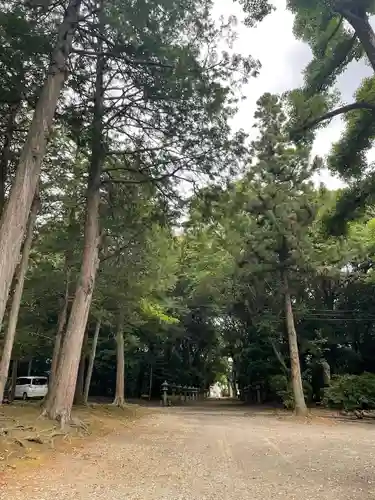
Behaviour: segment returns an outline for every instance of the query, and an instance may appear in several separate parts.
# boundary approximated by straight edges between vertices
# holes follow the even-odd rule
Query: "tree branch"
[[[314,127],[322,122],[333,118],[340,115],[356,110],[369,110],[375,113],[375,105],[367,102],[356,102],[336,109],[329,112],[317,118],[312,121],[307,123],[300,128],[294,131],[294,133],[298,132],[305,131]]]
[[[340,18],[338,23],[337,24],[337,25],[333,31],[328,38],[327,42],[326,43],[326,48],[328,45],[336,35],[341,27],[343,23],[343,15],[340,15]]]
[[[140,184],[147,183],[160,182],[174,176],[176,177],[176,173],[184,167],[182,166],[178,166],[172,171],[158,177],[146,176],[144,173],[144,178],[136,180],[137,179],[115,179],[110,176],[110,173],[107,168],[106,173],[108,174],[108,178],[102,180],[102,184],[112,184],[110,183],[117,184]]]
[[[124,55],[117,54],[112,52],[105,51],[101,52],[92,51],[77,49],[72,50],[73,53],[90,57],[104,56],[122,60],[126,62],[127,64],[137,66],[137,65],[150,66],[155,66],[165,68],[169,68],[169,69],[173,68],[173,65],[152,61],[132,59]]]

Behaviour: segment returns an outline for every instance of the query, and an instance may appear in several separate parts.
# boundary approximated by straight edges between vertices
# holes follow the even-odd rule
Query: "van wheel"
[[[28,398],[28,396],[26,392],[24,392],[22,398],[25,402]]]

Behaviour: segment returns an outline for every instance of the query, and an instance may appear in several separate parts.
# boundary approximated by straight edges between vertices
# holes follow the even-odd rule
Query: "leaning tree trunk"
[[[303,416],[307,414],[307,407],[305,401],[301,374],[298,345],[297,336],[295,325],[288,279],[286,272],[283,272],[285,311],[289,345],[291,369],[291,379],[294,398],[295,410],[295,414]]]
[[[10,390],[9,398],[9,402],[13,402],[15,398],[16,383],[17,379],[18,367],[18,360],[16,359],[14,359],[12,365],[11,385]]]
[[[51,60],[47,77],[38,100],[33,117],[17,168],[16,175],[9,197],[0,221],[0,326],[2,323],[12,281],[20,252],[29,214],[40,176],[41,165],[45,152],[48,135],[52,124],[57,104],[67,73],[67,59],[71,50],[72,39],[77,26],[81,0],[70,0],[63,19],[58,31],[57,42]]]
[[[86,358],[84,354],[82,353],[80,361],[79,366],[76,385],[75,390],[74,399],[73,401],[74,405],[82,405],[83,403],[84,380],[85,370],[85,364]]]
[[[6,185],[8,177],[8,172],[9,164],[11,156],[11,146],[15,128],[16,124],[16,119],[18,111],[20,107],[20,103],[19,101],[10,105],[8,118],[4,135],[3,145],[0,158],[0,218],[5,205],[6,195]]]
[[[71,272],[73,257],[73,252],[71,249],[67,249],[65,253],[64,271],[65,279],[65,291],[58,317],[57,330],[55,338],[50,373],[49,385],[52,386],[53,380],[56,375],[60,350],[63,336],[68,316],[69,302],[69,295],[71,284]],[[76,208],[72,207],[69,213],[69,221],[67,230],[68,232],[75,226]]]
[[[27,232],[22,252],[21,260],[17,272],[15,288],[12,300],[7,329],[5,335],[5,340],[0,365],[0,405],[3,400],[4,390],[8,375],[14,341],[15,338],[19,312],[23,290],[26,273],[27,272],[29,256],[32,244],[34,226],[39,206],[39,198],[36,196],[33,203],[29,219]]]
[[[366,13],[362,17],[356,13],[352,12],[349,6],[346,8],[338,8],[337,11],[350,23],[354,30],[365,52],[374,71],[375,71],[375,34],[368,17]]]
[[[94,288],[96,275],[99,264],[99,244],[100,240],[99,219],[101,170],[104,152],[103,143],[103,114],[104,110],[103,93],[103,79],[105,60],[102,50],[98,50],[96,69],[96,78],[94,102],[94,115],[92,133],[91,159],[90,163],[86,201],[86,214],[84,234],[84,245],[81,269],[67,326],[60,352],[57,371],[44,412],[49,418],[59,420],[62,426],[71,419],[71,414],[82,346],[85,331]]]
[[[65,292],[61,306],[58,318],[57,330],[55,338],[54,346],[51,365],[49,381],[49,385],[52,386],[56,373],[57,369],[60,350],[64,331],[67,319],[68,314],[69,300],[70,276],[71,271],[67,267],[66,272]]]
[[[86,376],[84,391],[83,399],[83,403],[86,404],[88,403],[88,399],[91,381],[93,370],[96,354],[96,349],[100,331],[101,324],[101,320],[99,319],[96,324],[95,329],[89,360]]]
[[[59,420],[62,426],[71,419],[71,411],[73,402],[84,335],[88,317],[99,260],[98,256],[99,236],[98,226],[99,192],[95,193],[91,190],[88,194],[83,256],[81,270],[77,285],[68,323],[63,339],[59,354],[57,371],[50,389],[44,412],[49,418]]]
[[[117,359],[116,368],[116,385],[115,398],[113,404],[117,406],[124,406],[125,402],[125,370],[124,347],[124,336],[123,329],[124,325],[123,316],[121,312],[120,313],[116,337],[116,361]]]
[[[77,378],[73,403],[76,405],[80,405],[84,404],[84,395],[83,397],[84,389],[85,372],[86,358],[86,353],[87,343],[88,331],[86,327],[83,343]]]

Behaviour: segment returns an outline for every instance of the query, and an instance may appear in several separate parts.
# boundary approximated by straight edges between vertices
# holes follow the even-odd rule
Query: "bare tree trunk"
[[[233,394],[233,398],[236,399],[237,399],[238,395],[237,394],[237,390],[236,381],[237,380],[233,379],[231,381],[231,387]]]
[[[118,325],[116,337],[116,361],[117,359],[116,367],[116,385],[115,398],[113,404],[122,407],[125,403],[125,370],[124,347],[124,335],[123,331],[124,325],[123,314],[120,312]]]
[[[151,400],[152,396],[153,377],[153,365],[154,364],[150,363],[150,368],[149,385],[149,400]]]
[[[86,327],[83,344],[79,366],[76,385],[75,390],[74,399],[73,401],[75,405],[80,405],[84,404],[83,394],[84,390],[85,371],[86,359],[86,353],[87,343],[88,331]]]
[[[60,350],[61,345],[64,331],[67,319],[69,300],[70,277],[71,271],[69,268],[66,268],[66,275],[65,292],[58,319],[57,332],[55,338],[54,346],[51,365],[50,376],[49,381],[49,385],[52,386],[56,373],[57,369]]]
[[[67,73],[66,63],[71,49],[72,39],[77,26],[81,0],[70,0],[58,32],[57,42],[51,60],[47,77],[38,100],[33,117],[17,168],[16,175],[8,200],[2,214],[0,225],[0,325],[2,324],[10,289],[22,243],[32,203],[39,180],[41,165],[45,152],[48,135],[52,124],[57,104]]]
[[[288,280],[286,272],[283,273],[284,294],[285,308],[286,322],[288,334],[291,368],[291,379],[295,405],[295,413],[302,416],[307,415],[307,409],[304,397],[303,387],[301,374],[297,336],[295,326]]]
[[[32,358],[31,358],[28,363],[28,367],[27,374],[29,376],[31,376],[32,370]]]
[[[11,152],[11,145],[15,126],[16,122],[16,117],[20,106],[20,102],[17,102],[10,105],[9,114],[5,132],[4,136],[4,140],[2,150],[0,158],[0,218],[5,205],[6,195],[6,185],[8,177],[8,171]]]
[[[9,398],[9,402],[13,402],[15,398],[15,393],[17,377],[18,367],[18,361],[19,360],[15,359],[12,364],[12,376],[10,392]]]
[[[277,359],[279,362],[285,374],[285,375],[289,377],[290,371],[287,366],[283,357],[281,353],[277,347],[274,340],[270,337],[269,336],[270,343]]]
[[[233,399],[233,389],[232,382],[230,377],[231,376],[227,377],[227,384],[229,396],[230,399]]]
[[[326,387],[330,386],[331,378],[331,369],[329,364],[324,358],[323,360],[322,358],[321,363],[323,374],[323,381],[324,387]]]
[[[53,380],[56,375],[60,350],[68,315],[69,303],[69,295],[71,284],[71,271],[73,256],[73,252],[71,249],[67,249],[65,253],[64,271],[65,277],[65,291],[62,303],[60,309],[58,319],[57,330],[55,339],[50,372],[49,386],[52,386]],[[69,215],[68,232],[73,228],[76,222],[76,208],[74,207],[70,209]]]
[[[94,112],[91,155],[86,202],[86,215],[84,237],[84,246],[80,273],[66,331],[62,343],[56,376],[54,380],[46,406],[45,413],[49,418],[59,420],[62,426],[71,419],[71,413],[84,334],[86,326],[94,288],[97,269],[99,265],[99,245],[100,241],[99,216],[101,172],[104,153],[103,142],[103,114],[104,110],[103,93],[103,78],[105,63],[105,57],[99,54],[96,65],[96,80],[94,102]],[[101,43],[98,43],[98,53],[101,54]]]
[[[20,264],[19,264],[14,293],[12,299],[11,308],[7,328],[5,335],[5,340],[0,365],[0,405],[3,399],[5,385],[7,380],[12,351],[15,338],[19,312],[22,296],[25,278],[28,266],[29,256],[32,244],[34,226],[39,206],[39,198],[36,196],[34,200],[30,214],[26,238],[24,242]]]
[[[84,380],[85,370],[85,364],[86,358],[83,353],[82,353],[80,361],[79,366],[76,385],[75,390],[74,399],[73,401],[74,405],[82,405],[83,403]]]
[[[91,381],[93,370],[96,354],[96,349],[100,331],[101,324],[101,320],[99,318],[96,323],[92,345],[90,354],[88,367],[87,370],[85,383],[83,400],[84,404],[88,404],[88,399]]]
[[[375,34],[367,15],[361,16],[356,13],[352,12],[352,9],[348,8],[338,8],[337,11],[350,23],[354,30],[365,52],[374,71],[375,71]]]

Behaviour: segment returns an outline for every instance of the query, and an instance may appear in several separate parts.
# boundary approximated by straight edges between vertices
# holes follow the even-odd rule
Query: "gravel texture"
[[[59,455],[53,462],[45,464],[21,477],[14,470],[14,478],[0,492],[0,499],[25,500],[270,500],[280,499],[297,500],[375,500],[375,426],[358,423],[304,423],[247,410],[240,406],[229,406],[208,403],[201,407],[172,408],[155,410],[153,415],[139,421],[131,428],[106,437],[71,454]]]

